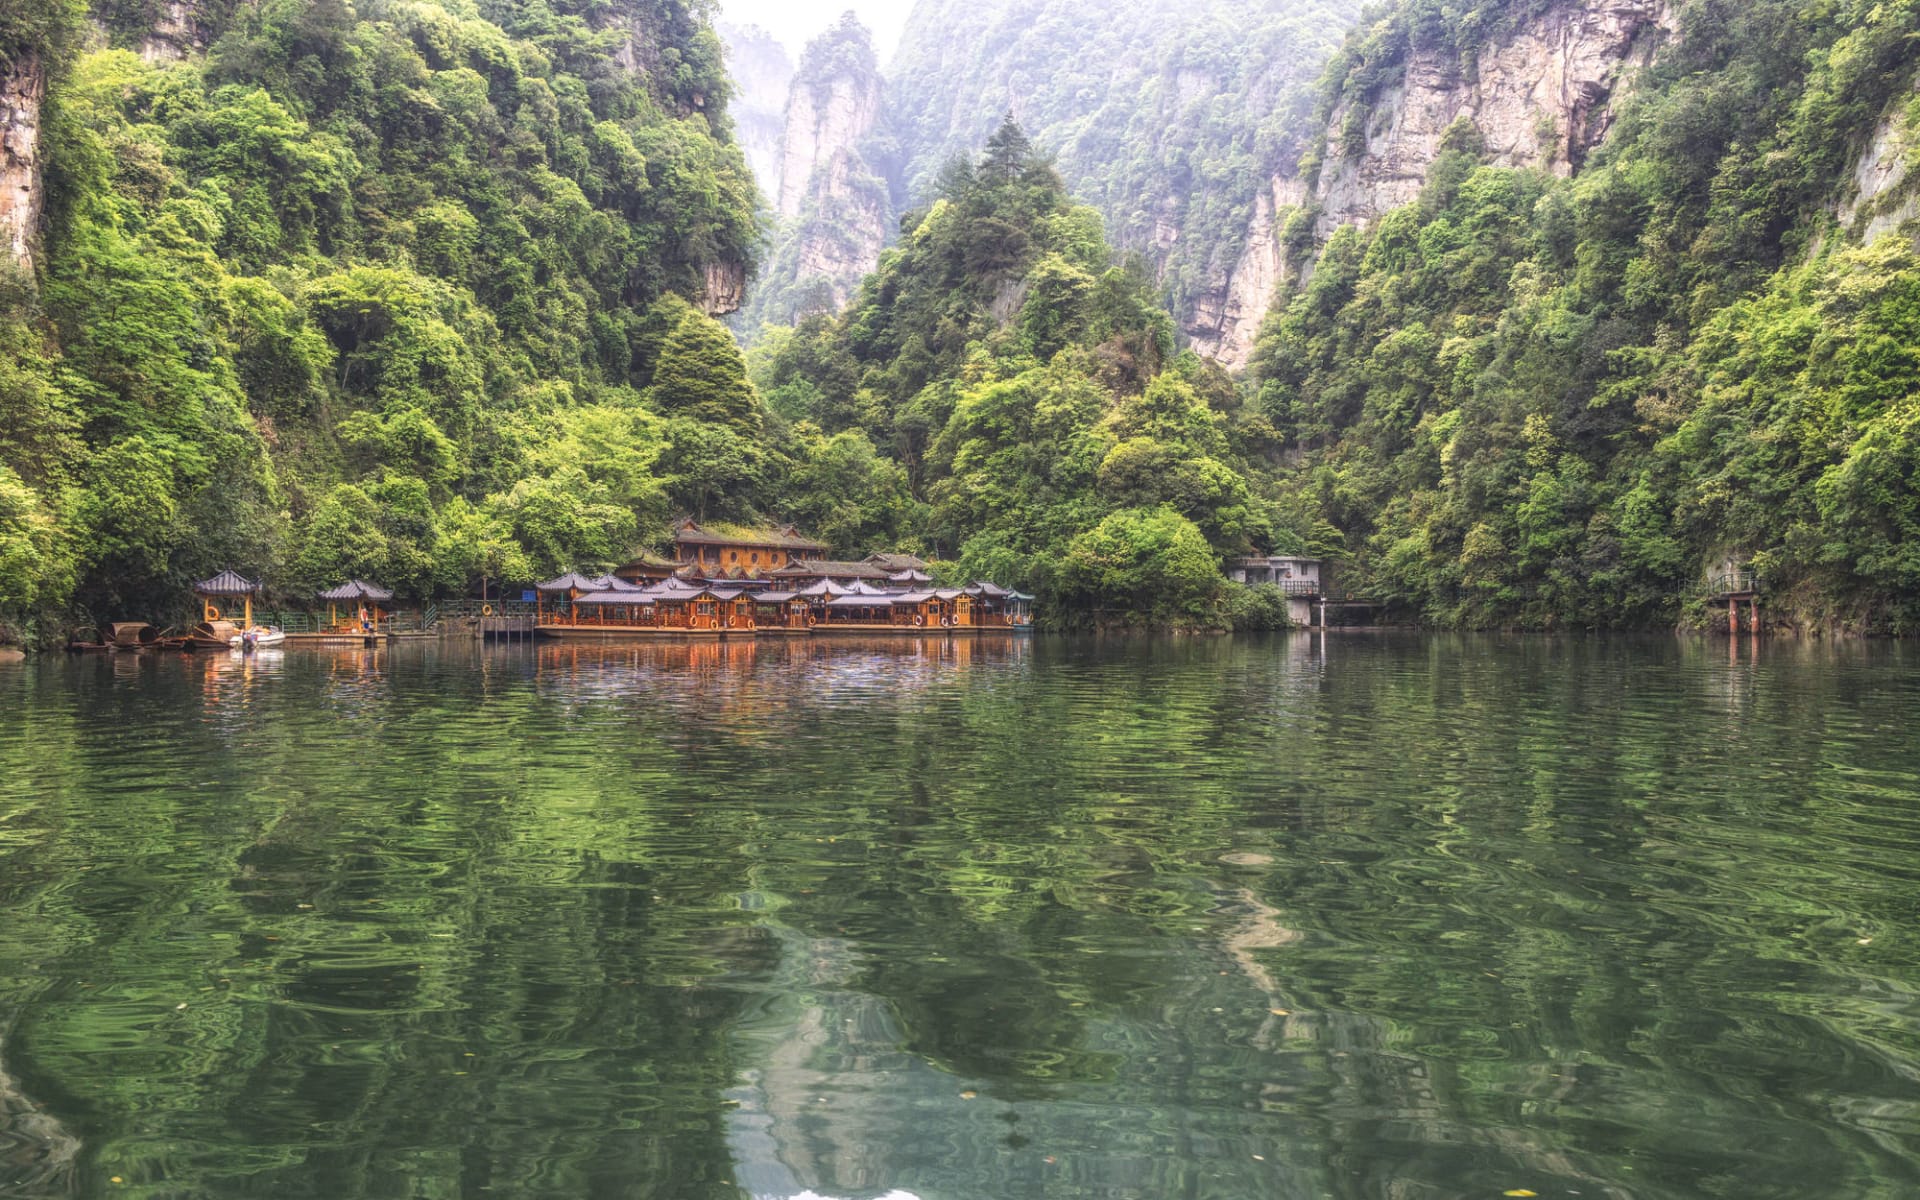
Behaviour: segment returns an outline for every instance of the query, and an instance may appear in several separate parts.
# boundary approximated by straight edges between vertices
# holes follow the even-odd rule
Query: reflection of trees
[[[1913,776],[1900,733],[1915,711],[1860,652],[1764,651],[1729,704],[1725,661],[1683,643],[1335,639],[1102,645],[785,642],[510,651],[399,647],[369,659],[289,655],[281,674],[240,686],[156,659],[116,681],[117,661],[61,668],[70,681],[0,715],[0,767],[14,780],[0,838],[0,979],[40,978],[0,990],[12,1083],[88,1143],[89,1167],[219,1194],[381,1195],[417,1178],[511,1194],[734,1196],[734,1183],[836,1194],[1424,1196],[1498,1185],[1621,1196],[1848,1194],[1889,1199],[1913,1182],[1920,1113],[1911,873]]]

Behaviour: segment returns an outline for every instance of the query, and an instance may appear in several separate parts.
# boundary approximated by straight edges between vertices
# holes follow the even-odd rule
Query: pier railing
[[[1709,594],[1717,596],[1744,594],[1757,592],[1757,575],[1750,570],[1717,573],[1709,579],[1708,588]]]

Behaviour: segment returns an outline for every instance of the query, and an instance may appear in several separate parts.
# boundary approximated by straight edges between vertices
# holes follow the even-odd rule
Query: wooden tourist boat
[[[162,640],[162,633],[146,622],[124,621],[108,623],[100,628],[100,640],[114,650],[144,650],[158,647]]]
[[[233,648],[235,640],[241,633],[241,627],[234,622],[221,619],[200,622],[185,639],[184,649],[196,651],[203,650],[228,650]]]

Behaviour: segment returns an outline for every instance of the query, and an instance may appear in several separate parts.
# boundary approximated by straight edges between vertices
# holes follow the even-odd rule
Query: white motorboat
[[[255,627],[233,637],[230,641],[232,648],[244,651],[277,647],[285,643],[286,635],[283,630],[273,627]]]

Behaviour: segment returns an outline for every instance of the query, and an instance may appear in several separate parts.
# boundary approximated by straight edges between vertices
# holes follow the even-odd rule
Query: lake
[[[1301,633],[1271,638],[480,647],[469,642],[218,657],[133,655],[0,663],[0,1196],[258,1197],[1059,1198],[1850,1197],[1920,1195],[1920,650],[1899,644]]]

